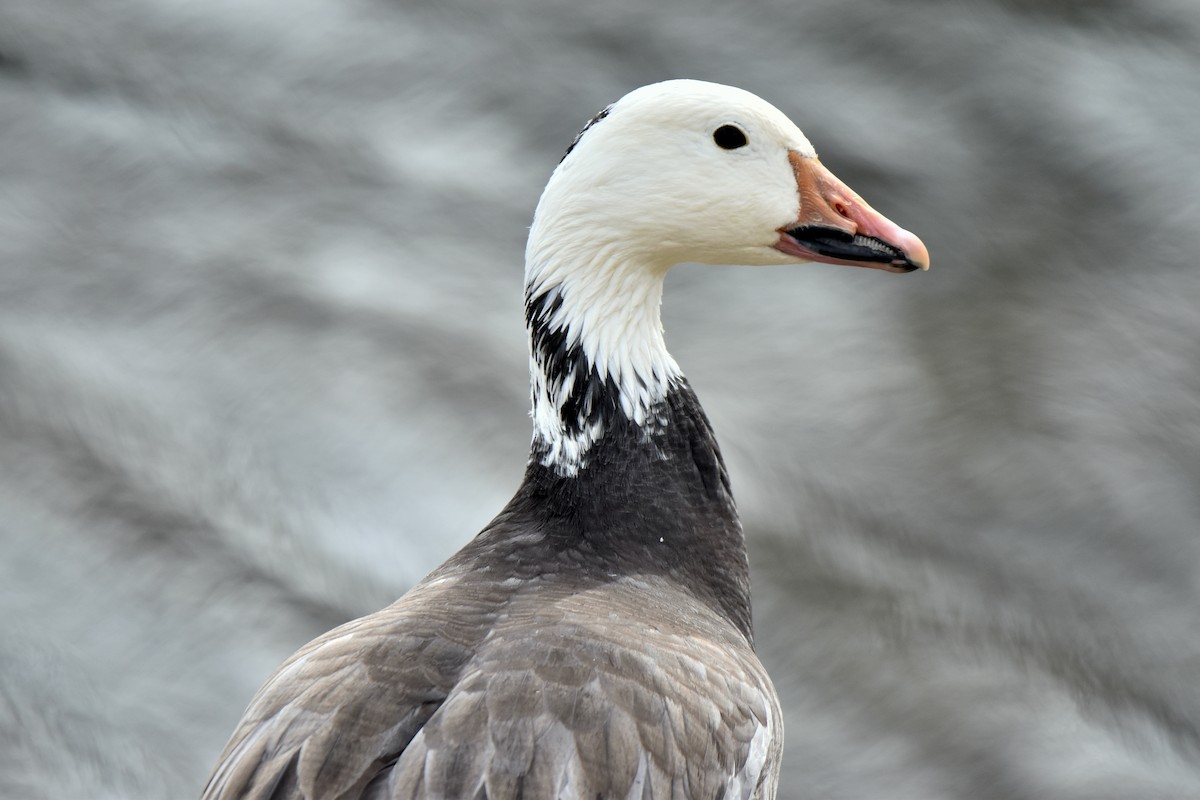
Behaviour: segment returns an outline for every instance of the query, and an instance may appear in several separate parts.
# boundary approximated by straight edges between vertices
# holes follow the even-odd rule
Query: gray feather
[[[686,592],[661,580],[618,580],[579,593],[554,582],[510,590],[439,572],[393,606],[329,632],[294,655],[260,690],[222,756],[204,798],[268,798],[565,797],[764,797],[772,795],[777,773],[751,761],[779,761],[779,712],[769,680],[746,641],[730,624]],[[769,752],[755,752],[754,743],[767,727],[774,744]],[[753,784],[740,784],[746,774],[761,775]],[[656,609],[649,623],[645,608]]]

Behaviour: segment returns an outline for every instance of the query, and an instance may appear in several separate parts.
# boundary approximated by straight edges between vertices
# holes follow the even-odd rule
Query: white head
[[[881,216],[820,164],[808,139],[781,111],[747,91],[711,83],[679,79],[637,88],[601,113],[579,136],[549,180],[536,211],[526,253],[527,302],[541,300],[542,325],[565,332],[565,343],[577,346],[589,366],[621,388],[620,407],[639,425],[653,425],[655,409],[680,371],[663,346],[659,316],[662,279],[672,264],[691,262],[759,265],[822,261],[902,271],[928,267],[928,254],[919,239]],[[584,461],[583,454],[603,431],[563,423],[562,413],[572,386],[567,374],[547,375],[535,340],[532,354],[535,432],[550,448],[545,460],[571,475]]]

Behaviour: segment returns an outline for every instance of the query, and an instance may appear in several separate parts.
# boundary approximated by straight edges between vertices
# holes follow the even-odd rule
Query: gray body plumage
[[[496,582],[478,582],[470,572],[440,571],[390,608],[338,628],[298,652],[258,694],[227,750],[205,797],[285,798],[635,798],[766,797],[782,740],[774,736],[771,753],[764,750],[768,726],[777,725],[781,714],[765,673],[745,643],[718,617],[665,581],[621,580],[582,591],[551,581],[520,591]]]
[[[466,798],[773,798],[782,746],[781,714],[773,685],[752,649],[745,549],[722,462],[706,418],[684,381],[661,410],[670,423],[650,444],[630,421],[615,416],[590,468],[579,477],[565,478],[532,461],[524,483],[506,509],[473,541],[392,606],[328,632],[302,649],[277,670],[255,697],[222,755],[204,794],[204,800]]]

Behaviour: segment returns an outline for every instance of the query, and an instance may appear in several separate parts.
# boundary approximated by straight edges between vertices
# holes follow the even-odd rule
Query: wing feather
[[[394,761],[450,692],[460,665],[470,659],[471,651],[394,606],[335,629],[301,649],[278,670],[257,693],[223,753],[203,795],[205,799],[265,800],[277,795],[284,784],[290,787],[284,797],[309,798],[358,797],[375,775]]]
[[[779,709],[770,682],[745,640],[713,613],[710,627],[696,629],[697,608],[682,608],[688,625],[668,616],[647,623],[641,593],[615,583],[589,592],[507,598],[475,597],[478,607],[504,610],[488,617],[436,603],[399,604],[322,636],[290,658],[257,694],[212,776],[205,799],[398,800],[402,798],[773,798],[781,740]],[[663,600],[664,587],[654,587],[654,604],[671,608],[687,603],[687,595]],[[588,612],[598,607],[616,610],[600,619]],[[482,619],[474,631],[458,621],[466,618]]]

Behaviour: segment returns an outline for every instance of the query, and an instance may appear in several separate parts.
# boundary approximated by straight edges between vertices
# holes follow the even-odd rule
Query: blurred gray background
[[[194,798],[251,694],[282,658],[327,627],[387,604],[486,524],[518,484],[530,436],[526,355],[520,308],[523,238],[539,191],[568,142],[587,117],[635,86],[670,77],[705,78],[754,90],[794,117],[836,174],[930,246],[934,270],[906,277],[823,266],[747,269],[681,266],[669,277],[664,311],[668,343],[705,403],[726,451],[751,544],[759,646],[783,696],[788,728],[782,798],[1048,798],[1133,800],[1200,798],[1200,103],[1200,5],[1192,0],[692,3],[597,0],[586,4],[311,0],[4,0],[0,7],[0,798]]]

